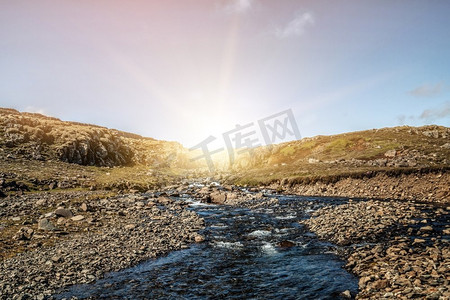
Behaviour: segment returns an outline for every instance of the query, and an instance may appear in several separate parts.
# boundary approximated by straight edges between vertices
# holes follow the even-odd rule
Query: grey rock
[[[44,218],[44,219],[39,220],[38,225],[38,229],[40,230],[49,231],[53,231],[58,230],[48,219]]]
[[[54,211],[55,215],[62,217],[68,218],[73,217],[73,215],[71,211],[67,209],[62,208],[58,208]]]

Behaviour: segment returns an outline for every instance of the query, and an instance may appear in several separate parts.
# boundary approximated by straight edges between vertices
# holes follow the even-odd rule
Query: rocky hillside
[[[145,190],[157,186],[165,185],[181,175],[195,171],[200,166],[201,161],[191,161],[191,153],[180,144],[176,142],[161,141],[117,130],[94,125],[62,121],[58,119],[34,113],[19,112],[13,109],[0,108],[0,196],[13,192],[40,190],[76,188],[112,188],[120,190]]]
[[[23,158],[42,161],[55,160],[89,166],[122,166],[138,164],[156,167],[180,167],[187,168],[192,166],[188,157],[188,152],[179,143],[173,142],[160,141],[150,138],[146,138],[138,135],[98,126],[73,122],[68,122],[34,113],[22,113],[12,109],[0,109],[0,159],[10,159]]]
[[[281,144],[257,148],[249,156],[240,156],[233,168],[239,178],[257,183],[275,181],[282,179],[323,177],[356,173],[364,173],[368,171],[387,171],[401,173],[405,170],[426,169],[447,169],[450,164],[450,128],[439,126],[431,126],[415,127],[403,126],[399,127],[378,129],[327,136],[318,136]]]

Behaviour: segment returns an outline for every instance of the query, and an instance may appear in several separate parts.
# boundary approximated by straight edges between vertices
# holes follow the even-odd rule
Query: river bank
[[[449,187],[450,179],[450,172],[437,172],[425,173],[415,172],[408,174],[391,174],[387,173],[367,174],[358,174],[358,176],[343,176],[339,179],[328,180],[320,181],[302,182],[298,180],[284,180],[265,186],[267,188],[278,190],[291,194],[314,196],[346,197],[376,199],[387,199],[414,200],[446,204],[450,202],[450,191]]]
[[[60,192],[56,193],[37,193],[0,199],[2,232],[1,241],[3,259],[0,265],[0,299],[45,299],[59,289],[69,285],[93,282],[108,272],[126,268],[145,260],[166,254],[171,251],[188,247],[189,243],[201,241],[202,237],[196,233],[203,225],[203,220],[194,213],[185,209],[183,203],[174,201],[167,197],[156,195],[126,195],[112,196],[99,192]]]

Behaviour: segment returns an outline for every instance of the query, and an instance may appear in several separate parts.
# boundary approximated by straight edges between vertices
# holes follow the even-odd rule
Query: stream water
[[[102,279],[90,284],[74,286],[60,294],[53,296],[57,299],[69,298],[118,299],[311,299],[339,299],[342,291],[349,290],[354,294],[357,292],[358,280],[342,268],[345,263],[336,256],[334,245],[319,240],[297,221],[309,217],[310,212],[330,202],[345,201],[341,199],[281,196],[278,204],[262,208],[250,209],[204,204],[185,198],[179,201],[188,201],[191,209],[195,211],[205,219],[206,227],[202,234],[206,236],[206,242],[199,244],[194,244],[188,249],[172,252],[167,256],[147,261],[128,269],[108,274]]]

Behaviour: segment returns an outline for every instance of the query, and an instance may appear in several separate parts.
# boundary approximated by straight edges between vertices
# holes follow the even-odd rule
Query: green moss
[[[326,150],[328,152],[341,152],[347,149],[348,147],[352,145],[352,142],[347,139],[343,138],[339,138],[334,140],[327,145]]]
[[[305,141],[307,142],[302,142],[297,146],[301,149],[306,149],[308,150],[313,148],[318,144],[314,141]]]
[[[289,146],[291,145],[284,147],[280,150],[280,153],[284,155],[285,156],[290,156],[294,154],[295,153],[295,149],[294,146]]]

